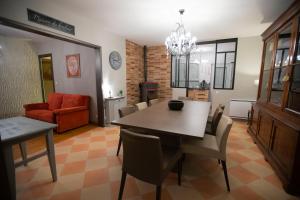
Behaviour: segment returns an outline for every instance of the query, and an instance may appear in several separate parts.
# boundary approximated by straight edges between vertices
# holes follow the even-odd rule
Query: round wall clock
[[[118,70],[121,66],[122,62],[121,54],[120,56],[119,52],[115,51],[112,51],[109,56],[109,61],[111,66],[114,70]]]

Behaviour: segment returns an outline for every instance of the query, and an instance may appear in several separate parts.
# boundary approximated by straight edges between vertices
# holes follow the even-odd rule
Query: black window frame
[[[221,87],[223,88],[216,88],[215,85],[215,77],[216,73],[215,72],[216,68],[216,64],[215,64],[214,68],[214,72],[213,89],[214,89],[222,90],[220,89],[228,90],[232,90],[234,89],[235,77],[236,64],[237,52],[238,38],[228,38],[230,39],[225,39],[206,41],[196,42],[196,45],[215,44],[215,63],[216,63],[217,55],[217,53],[224,53],[222,52],[217,52],[217,44],[222,43],[226,43],[235,42],[235,51],[228,51],[228,53],[235,53],[234,63],[233,76],[232,86],[231,88],[227,88]],[[172,84],[173,81],[172,77],[173,73],[173,58],[177,56],[175,56],[171,55],[171,62],[170,87],[173,88],[183,88],[192,89],[196,89],[198,88],[189,87],[189,63],[190,65],[189,54],[186,58],[186,74],[185,85],[184,87],[174,86]],[[223,83],[225,79],[223,77]],[[225,76],[225,73],[222,75]]]
[[[213,89],[220,90],[232,90],[234,89],[235,77],[236,61],[237,55],[237,51],[238,39],[236,38],[230,38],[232,39],[217,40],[216,42],[215,55],[215,59],[214,72]],[[235,55],[234,59],[233,76],[232,83],[230,88],[225,88],[225,73],[226,67],[225,69],[226,63],[226,57],[227,53],[234,53]],[[223,81],[222,87],[217,87],[215,86],[216,82],[216,72],[217,64],[216,66],[217,60],[217,55],[218,53],[221,54],[225,54],[224,59],[225,60],[224,63]],[[226,51],[218,52],[217,50],[217,45],[221,43],[232,43],[230,42],[235,42],[235,51]]]

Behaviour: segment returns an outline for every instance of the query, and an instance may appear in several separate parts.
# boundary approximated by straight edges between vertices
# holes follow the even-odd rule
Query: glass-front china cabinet
[[[264,45],[258,92],[257,101],[252,107],[251,120],[248,131],[256,143],[263,153],[266,159],[274,169],[282,182],[284,188],[288,193],[295,194],[300,192],[300,121],[300,1],[295,1],[288,10],[283,13],[262,35],[264,41]]]

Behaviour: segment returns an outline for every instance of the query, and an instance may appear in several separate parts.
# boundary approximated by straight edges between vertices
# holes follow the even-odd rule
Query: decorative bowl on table
[[[184,105],[183,101],[177,100],[171,100],[168,102],[168,106],[170,110],[174,110],[178,111],[182,109]]]

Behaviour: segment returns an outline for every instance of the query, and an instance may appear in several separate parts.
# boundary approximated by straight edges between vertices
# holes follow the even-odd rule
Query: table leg
[[[46,139],[47,151],[49,163],[53,180],[54,183],[57,179],[56,164],[55,157],[55,153],[53,139],[53,131],[52,129],[48,131],[46,135]]]
[[[21,153],[22,159],[24,163],[24,166],[27,166],[27,156],[26,147],[26,143],[25,142],[21,142],[20,144],[19,142],[19,145]]]
[[[3,153],[5,168],[6,168],[5,170],[7,174],[9,185],[11,196],[12,200],[15,200],[16,198],[16,187],[15,172],[15,168],[13,154],[12,145],[3,145]]]

